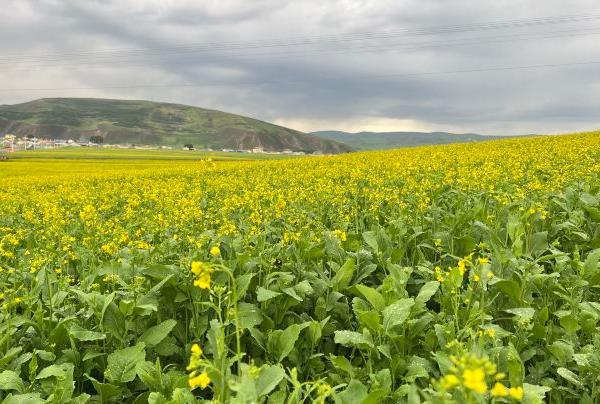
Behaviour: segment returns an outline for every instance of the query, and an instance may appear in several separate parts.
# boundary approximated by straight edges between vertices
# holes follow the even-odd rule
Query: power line
[[[439,41],[404,43],[399,43],[376,45],[366,45],[343,49],[319,49],[296,52],[252,54],[230,54],[218,55],[224,57],[259,57],[263,56],[278,57],[298,57],[320,55],[337,55],[387,51],[408,51],[429,48],[440,48],[456,46],[465,46],[543,39],[549,39],[600,34],[599,28],[590,28],[586,29],[576,29],[556,31],[533,34],[513,34],[473,40],[468,39],[464,40]],[[129,60],[114,60],[108,59],[83,61],[73,65],[66,64],[40,65],[27,67],[5,68],[0,70],[5,72],[30,71],[34,68],[76,68],[80,66],[105,67],[100,64],[105,63],[134,66],[167,63],[171,65],[176,64],[175,60],[179,61],[197,57],[199,55],[183,55],[167,61],[161,60],[143,59]]]
[[[213,82],[200,84],[188,83],[175,84],[153,85],[136,85],[114,86],[81,87],[43,88],[24,88],[0,89],[0,92],[42,91],[71,91],[88,90],[111,89],[161,88],[205,87],[219,86],[255,84],[284,83],[301,83],[304,81],[296,80],[267,80],[263,81],[231,82]],[[583,62],[560,63],[514,66],[506,66],[483,68],[458,70],[426,72],[404,73],[369,76],[372,78],[413,77],[452,74],[500,71],[506,71],[545,68],[551,68],[600,64],[600,61],[587,61]],[[331,76],[326,78],[336,79],[340,76]]]
[[[120,52],[126,55],[154,53],[195,51],[220,51],[243,50],[262,48],[301,46],[327,43],[334,44],[341,42],[363,41],[381,39],[387,39],[402,36],[433,35],[438,34],[460,33],[487,30],[513,28],[520,28],[555,24],[578,23],[588,21],[595,21],[600,19],[600,15],[564,15],[552,17],[497,21],[475,24],[454,25],[423,28],[398,30],[387,32],[370,32],[354,33],[343,35],[300,37],[293,39],[234,42],[193,43],[176,45],[168,47],[146,48],[132,48],[108,49],[93,51],[88,51],[53,53],[38,55],[19,55],[5,56],[5,61],[0,60],[0,64],[13,64],[17,62],[37,62],[61,60],[66,57],[83,57],[108,55],[119,56]]]

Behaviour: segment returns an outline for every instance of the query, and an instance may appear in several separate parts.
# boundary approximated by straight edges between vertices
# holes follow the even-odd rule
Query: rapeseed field
[[[425,147],[273,161],[163,161],[95,163],[69,160],[0,162],[0,398],[3,403],[188,403],[203,402],[226,403],[480,403],[599,402],[600,390],[600,132],[563,136],[516,138],[481,143]]]

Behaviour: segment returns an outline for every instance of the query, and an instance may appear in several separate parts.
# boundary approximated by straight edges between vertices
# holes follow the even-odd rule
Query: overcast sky
[[[600,4],[595,0],[251,0],[2,0],[3,21],[0,25],[0,104],[11,104],[44,97],[99,97],[177,102],[243,114],[306,131],[333,129],[351,131],[439,130],[491,134],[551,133],[600,128]]]

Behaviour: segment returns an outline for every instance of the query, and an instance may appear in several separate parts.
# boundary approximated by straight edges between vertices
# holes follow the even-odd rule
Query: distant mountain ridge
[[[84,98],[47,98],[14,105],[0,105],[0,136],[6,134],[61,139],[87,140],[93,136],[102,136],[105,143],[122,144],[138,144],[180,146],[191,144],[198,148],[249,150],[260,147],[266,151],[280,151],[288,149],[294,151],[330,153],[341,153],[351,151],[351,148],[334,140],[321,138],[291,129],[235,114],[185,105],[145,101]]]
[[[401,147],[426,145],[435,144],[442,144],[472,142],[497,139],[502,138],[502,136],[487,136],[475,134],[456,134],[445,132],[362,132],[352,133],[340,131],[318,131],[311,134],[322,138],[333,140],[344,143],[358,150],[388,149]]]

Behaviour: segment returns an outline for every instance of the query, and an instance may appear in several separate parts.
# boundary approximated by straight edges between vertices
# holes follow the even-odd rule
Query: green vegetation
[[[344,143],[358,150],[373,150],[390,149],[402,147],[457,143],[474,142],[498,139],[503,137],[497,136],[485,136],[474,134],[455,134],[443,132],[433,132],[429,133],[421,132],[366,132],[352,133],[337,131],[321,131],[311,133],[319,137]]]
[[[38,100],[22,104],[0,106],[0,133],[10,133],[20,136],[33,135],[46,138],[79,139],[89,139],[93,136],[102,136],[104,143],[121,144],[144,144],[180,146],[186,143],[194,144],[197,148],[228,149],[243,149],[247,150],[258,147],[273,151],[288,149],[295,151],[333,153],[345,152],[351,150],[347,146],[331,140],[325,140],[297,131],[246,117],[218,111],[176,104],[121,100],[74,98],[53,98]]]
[[[132,159],[161,160],[196,160],[209,158],[215,160],[230,160],[234,161],[247,160],[269,160],[286,158],[290,158],[294,156],[275,154],[224,152],[191,151],[177,150],[145,149],[129,149],[86,147],[65,147],[65,148],[42,150],[35,150],[15,152],[9,155],[11,159],[35,158],[54,159],[121,159],[128,160]]]

